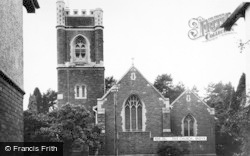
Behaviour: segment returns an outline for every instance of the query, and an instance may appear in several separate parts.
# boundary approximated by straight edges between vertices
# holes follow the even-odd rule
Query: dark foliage
[[[39,88],[35,88],[34,93],[31,95],[30,96],[29,101],[28,108],[30,111],[34,111],[38,113],[48,113],[50,109],[51,110],[52,110],[56,108],[57,93],[53,90],[49,89],[46,93],[41,94]]]
[[[76,145],[83,146],[87,146],[93,149],[97,149],[100,148],[100,127],[93,125],[93,117],[90,112],[86,110],[84,106],[67,104],[60,108],[46,114],[39,113],[28,111],[30,110],[24,112],[24,127],[25,131],[24,136],[24,141],[33,142],[31,141],[40,142],[44,141],[49,142],[59,141],[64,143],[64,153],[69,153],[72,149],[72,147]]]
[[[170,99],[170,102],[173,102],[185,89],[185,88],[184,84],[180,83],[180,82],[176,85],[173,84],[173,80],[171,76],[172,75],[165,74],[164,74],[157,76],[157,77],[154,83],[154,87],[157,88],[160,93],[162,93],[163,96]]]
[[[160,142],[158,145],[158,150],[157,152],[159,156],[184,156],[184,155],[189,153],[189,144],[186,142]]]
[[[106,77],[105,80],[105,89],[106,93],[115,83],[116,85],[117,80],[113,78],[113,76],[109,77]]]

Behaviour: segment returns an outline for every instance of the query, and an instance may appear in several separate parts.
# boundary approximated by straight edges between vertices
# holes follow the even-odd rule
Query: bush
[[[38,114],[34,112],[28,111],[24,111],[24,141],[35,142],[63,142],[64,144],[65,153],[71,152],[73,146],[77,144],[80,146],[89,146],[90,148],[98,150],[100,147],[100,132],[101,132],[100,128],[93,123],[94,119],[93,115],[87,110],[86,110],[84,106],[80,105],[65,104],[60,108],[46,114]]]
[[[171,142],[160,142],[158,145],[158,150],[157,152],[159,156],[183,156],[184,154],[188,154],[189,152],[189,144],[186,142],[175,142],[169,141]]]

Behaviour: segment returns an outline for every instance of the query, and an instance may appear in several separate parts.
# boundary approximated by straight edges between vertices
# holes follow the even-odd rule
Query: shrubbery
[[[24,142],[64,142],[64,153],[68,153],[72,150],[72,146],[79,143],[79,146],[88,146],[93,149],[97,149],[100,148],[100,127],[93,125],[94,118],[88,110],[86,110],[84,106],[67,104],[60,108],[46,114],[37,114],[36,112],[28,111],[24,111]]]
[[[189,143],[185,142],[174,142],[170,141],[172,142],[160,142],[158,145],[158,150],[157,152],[159,156],[183,156],[184,154],[188,154],[189,152]]]

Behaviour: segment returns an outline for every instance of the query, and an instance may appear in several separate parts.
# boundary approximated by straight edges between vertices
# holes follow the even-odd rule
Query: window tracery
[[[125,108],[125,130],[128,131],[135,131],[142,130],[142,104],[139,98],[135,95],[131,95],[127,100],[124,106]]]
[[[182,126],[183,130],[182,131],[184,136],[196,136],[196,132],[197,126],[196,121],[194,117],[192,115],[188,114],[183,120],[182,122]]]
[[[72,41],[71,48],[71,62],[78,63],[76,64],[88,63],[89,59],[90,55],[89,57],[89,46],[87,40],[84,36],[80,35],[79,35]]]

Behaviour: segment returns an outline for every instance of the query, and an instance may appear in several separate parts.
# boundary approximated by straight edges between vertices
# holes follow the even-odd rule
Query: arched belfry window
[[[184,136],[196,136],[197,126],[196,119],[191,115],[189,114],[183,119],[182,124],[182,132]]]
[[[87,39],[83,36],[81,35],[76,36],[73,40],[73,41],[71,45],[71,61],[74,62],[83,63],[87,63],[89,58],[89,53],[88,55],[89,49]]]
[[[138,96],[134,95],[131,95],[126,101],[124,106],[125,114],[125,130],[128,131],[141,131],[142,129],[142,108],[143,106]]]

